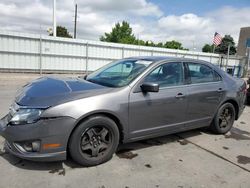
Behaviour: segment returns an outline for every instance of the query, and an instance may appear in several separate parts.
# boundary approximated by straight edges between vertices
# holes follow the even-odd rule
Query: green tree
[[[100,37],[100,40],[106,42],[112,42],[117,43],[130,44],[155,47],[169,48],[174,49],[189,50],[184,48],[180,42],[172,40],[173,41],[167,41],[164,45],[162,42],[156,43],[152,42],[151,40],[147,41],[139,40],[141,39],[136,39],[135,35],[133,33],[132,29],[129,24],[128,22],[124,21],[121,24],[117,22],[110,33],[104,33],[104,35]]]
[[[215,50],[216,53],[225,54],[227,54],[228,50],[228,46],[230,45],[230,50],[229,54],[232,55],[236,54],[236,49],[234,39],[229,35],[225,35],[222,39],[222,40],[221,44],[216,47]]]
[[[213,51],[214,45],[205,44],[202,49],[202,52],[212,53]]]
[[[154,47],[156,45],[151,41],[146,41],[145,44],[145,46],[149,46]]]
[[[145,46],[145,41],[137,39],[136,40],[134,44]]]
[[[163,43],[162,42],[158,42],[160,43],[156,44],[157,47],[164,47]]]
[[[59,37],[72,38],[72,36],[68,31],[66,28],[66,27],[61,26],[57,26],[57,33],[56,31],[57,35],[55,36]],[[53,33],[48,34],[51,36],[53,36]]]
[[[141,43],[141,39],[138,43],[138,41],[132,32],[132,28],[130,26],[128,22],[124,21],[123,20],[122,24],[118,23],[116,23],[115,27],[113,27],[111,32],[109,33],[104,33],[104,36],[101,36],[100,39],[101,41],[110,42],[118,43],[129,44],[137,44]],[[144,44],[144,41],[143,42]]]
[[[173,40],[171,41],[167,41],[164,45],[165,48],[175,49],[179,49],[183,50],[185,48],[183,48],[181,43],[177,41]]]

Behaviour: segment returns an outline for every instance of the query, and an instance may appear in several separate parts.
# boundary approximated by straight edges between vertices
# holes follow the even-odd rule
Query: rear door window
[[[200,83],[204,83],[220,81],[221,79],[220,75],[217,73],[211,68],[210,67],[203,64],[195,63],[187,63],[187,65],[189,73],[190,80],[192,84]]]

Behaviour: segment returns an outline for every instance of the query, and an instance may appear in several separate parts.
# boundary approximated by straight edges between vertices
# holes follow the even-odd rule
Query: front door
[[[183,64],[180,62],[171,62],[160,65],[145,77],[141,83],[147,82],[158,83],[160,88],[158,92],[149,92],[145,93],[141,91],[137,92],[132,90],[130,95],[129,102],[129,124],[130,134],[134,137],[143,137],[149,135],[155,135],[173,131],[178,127],[180,128],[186,120],[187,101],[186,94],[187,96],[186,88],[184,85]]]

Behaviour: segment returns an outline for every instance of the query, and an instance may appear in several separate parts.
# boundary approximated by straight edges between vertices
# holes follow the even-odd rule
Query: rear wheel
[[[78,163],[84,166],[92,166],[100,164],[105,162],[111,159],[113,154],[116,150],[119,142],[119,131],[117,126],[115,122],[107,117],[103,116],[94,116],[87,119],[83,122],[76,128],[71,136],[69,144],[69,151],[73,159]]]
[[[228,132],[232,127],[235,119],[235,115],[236,115],[234,106],[230,103],[224,103],[219,109],[216,115],[215,116],[213,121],[210,127],[213,132],[219,134],[224,134]]]

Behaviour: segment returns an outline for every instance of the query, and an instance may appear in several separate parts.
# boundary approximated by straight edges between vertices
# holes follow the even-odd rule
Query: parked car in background
[[[83,79],[79,78],[63,79],[44,77],[27,84],[17,95],[9,113],[0,122],[0,134],[6,139],[5,146],[9,152],[21,158],[44,161],[65,160],[68,153],[75,161],[84,166],[91,166],[103,163],[110,159],[120,143],[132,142],[138,140],[151,138],[202,127],[209,127],[214,133],[223,134],[228,132],[243,111],[246,94],[246,83],[241,79],[237,79],[220,70],[216,65],[203,61],[191,59],[168,57],[132,57],[115,61],[94,72]]]

